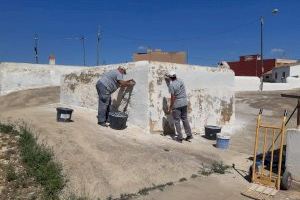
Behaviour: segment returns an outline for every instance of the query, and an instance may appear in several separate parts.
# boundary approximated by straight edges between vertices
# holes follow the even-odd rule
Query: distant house
[[[230,68],[234,71],[236,76],[255,76],[260,77],[262,74],[261,59],[260,55],[256,54],[254,55],[248,55],[240,56],[240,57],[239,61],[228,62]],[[296,61],[298,60],[282,59],[264,59],[263,62],[264,71],[265,73],[264,74],[269,72],[275,67],[283,66],[298,62]]]
[[[282,82],[285,83],[287,77],[292,77],[299,78],[300,76],[300,62],[288,65],[277,67],[272,70],[272,78],[273,82],[282,83]]]
[[[148,49],[147,52],[142,52],[134,53],[133,56],[133,61],[143,61],[141,60],[153,61],[166,62],[182,64],[187,64],[187,57],[186,52],[181,51],[177,52],[166,52],[159,50],[161,49],[152,50]]]

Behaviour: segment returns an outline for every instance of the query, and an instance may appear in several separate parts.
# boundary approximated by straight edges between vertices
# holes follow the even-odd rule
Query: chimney
[[[55,65],[55,56],[54,55],[50,55],[49,58],[49,65]]]

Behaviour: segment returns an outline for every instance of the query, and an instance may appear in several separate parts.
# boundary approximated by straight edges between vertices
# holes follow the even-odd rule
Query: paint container
[[[210,140],[216,140],[217,133],[220,133],[221,131],[221,127],[217,126],[208,125],[206,126],[205,127],[205,138],[206,138]]]
[[[121,130],[126,128],[127,127],[126,124],[128,116],[126,113],[122,112],[110,112],[109,115],[110,126],[112,129]]]
[[[222,149],[228,149],[230,140],[230,136],[228,135],[221,134],[217,134],[217,136],[216,147]]]
[[[58,107],[57,109],[56,107],[57,113],[57,121],[60,122],[72,122],[71,118],[72,116],[73,109],[68,108]]]

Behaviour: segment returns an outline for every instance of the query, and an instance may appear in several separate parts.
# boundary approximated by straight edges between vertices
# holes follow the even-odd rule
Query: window
[[[282,75],[283,78],[285,78],[285,72],[283,72]]]
[[[275,78],[277,81],[277,72],[275,72]]]

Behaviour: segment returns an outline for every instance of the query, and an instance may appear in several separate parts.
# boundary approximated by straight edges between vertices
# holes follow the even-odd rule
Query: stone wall
[[[59,86],[61,77],[64,74],[70,73],[76,71],[83,69],[80,67],[74,66],[52,65],[39,64],[21,63],[4,63],[0,63],[0,95],[4,95],[15,91],[27,89],[43,87],[52,86]]]
[[[135,78],[137,84],[134,88],[120,89],[113,94],[112,109],[129,112],[129,123],[142,127],[151,132],[168,132],[173,131],[172,117],[165,113],[170,96],[164,76],[167,71],[174,69],[180,78],[185,82],[189,103],[189,117],[193,131],[203,131],[203,126],[207,124],[218,125],[223,125],[230,122],[234,119],[234,75],[232,71],[227,69],[213,68],[187,65],[156,62],[141,61],[137,62],[127,63],[97,67],[80,71],[65,75],[62,80],[61,89],[61,103],[72,106],[80,106],[93,109],[97,109],[97,95],[95,85],[97,81],[105,71],[116,68],[120,65],[128,65],[128,69],[125,79]]]

